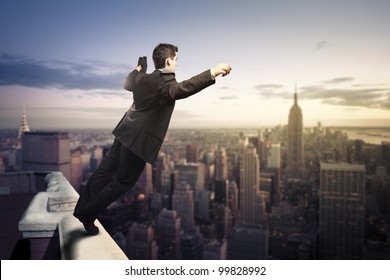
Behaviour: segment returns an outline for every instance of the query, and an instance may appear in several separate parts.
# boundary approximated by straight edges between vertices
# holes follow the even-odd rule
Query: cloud
[[[74,62],[68,61],[42,61],[36,60],[26,57],[13,55],[5,53],[0,53],[0,86],[17,85],[29,87],[44,88],[77,89],[87,90],[90,89],[121,89],[123,81],[127,73],[125,66],[110,64],[105,62],[93,61]]]
[[[343,83],[354,81],[355,78],[348,76],[326,80],[321,84],[305,86],[297,89],[299,101],[308,100],[318,100],[325,104],[355,108],[361,107],[364,108],[374,108],[386,110],[390,110],[390,86],[385,84],[368,84],[357,87],[353,85],[349,86],[344,86]],[[281,85],[275,84],[266,84],[262,85],[256,85],[255,88],[260,96],[267,99],[276,98],[287,100],[292,100],[293,91],[285,91]]]
[[[220,100],[231,100],[236,99],[239,97],[237,95],[234,95],[230,96],[224,96],[220,97]]]
[[[261,85],[256,85],[255,88],[258,89],[275,89],[284,87],[282,85],[274,84],[259,84]]]
[[[255,85],[254,87],[258,92],[258,93],[262,98],[266,98],[266,99],[274,97],[283,97],[281,96],[288,94],[285,92],[281,92],[280,89],[284,86],[277,84],[261,84],[259,85]]]
[[[333,45],[332,43],[326,40],[324,40],[317,42],[315,45],[315,49],[318,50],[326,49],[332,47]]]
[[[355,79],[352,77],[338,77],[340,78],[335,78],[324,82],[327,84],[335,84],[347,82],[353,81]]]
[[[368,108],[378,108],[388,110],[390,110],[390,88],[379,88],[375,87],[362,89],[360,88],[339,88],[331,89],[319,86],[313,86],[309,87],[304,87],[299,94],[299,98],[302,99],[321,100],[325,104],[335,105],[342,106],[363,107]]]

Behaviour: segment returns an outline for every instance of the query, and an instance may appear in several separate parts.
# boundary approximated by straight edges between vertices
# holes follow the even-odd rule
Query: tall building
[[[240,170],[240,217],[238,223],[228,237],[228,259],[244,260],[251,259],[268,259],[268,226],[265,219],[265,204],[259,194],[259,182],[260,176],[259,159],[257,154],[255,148],[247,148],[243,154]]]
[[[25,109],[24,109],[22,117],[21,125],[20,125],[18,133],[18,139],[17,148],[19,148],[19,150],[22,146],[22,137],[23,133],[28,132],[30,132],[30,129],[27,120],[26,112]]]
[[[181,248],[180,244],[181,232],[181,220],[178,216],[176,211],[171,210],[163,209],[158,216],[156,228],[156,237],[158,248],[158,259],[166,260],[170,260],[181,259]]]
[[[190,163],[197,163],[199,159],[198,158],[199,150],[198,145],[194,144],[188,144],[186,147],[186,161]]]
[[[212,198],[212,192],[209,190],[204,190],[198,194],[198,201],[196,205],[196,216],[202,219],[202,220],[209,221],[210,219],[210,206]]]
[[[364,235],[365,207],[365,165],[341,163],[320,163],[320,188],[319,223],[319,259],[362,259]]]
[[[288,125],[287,153],[287,178],[303,178],[304,174],[304,159],[303,126],[303,120],[302,111],[298,104],[298,98],[295,90],[294,99],[294,103],[289,112]]]
[[[215,179],[214,184],[215,202],[218,203],[223,204],[226,206],[228,205],[229,187],[229,181],[227,180],[216,180]]]
[[[246,224],[258,224],[259,220],[259,216],[257,212],[259,184],[260,174],[259,159],[257,154],[255,148],[247,148],[243,153],[240,171],[240,217],[241,223]]]
[[[27,118],[25,109],[24,108],[21,123],[19,128],[18,135],[17,144],[15,154],[15,169],[19,171],[22,170],[22,135],[26,132],[30,132],[30,130],[29,126],[27,122]]]
[[[196,195],[200,192],[204,190],[205,180],[205,165],[202,163],[186,163],[182,164],[177,164],[174,169],[178,171],[179,181],[181,182],[186,181],[192,189],[193,191],[194,198],[196,201]]]
[[[268,153],[267,166],[269,168],[275,168],[280,169],[281,167],[281,150],[280,143],[276,144],[272,144],[270,150],[269,155]]]
[[[168,171],[169,166],[168,163],[168,159],[165,153],[161,152],[159,155],[155,164],[153,164],[153,168],[152,172],[153,176],[153,181],[152,183],[156,192],[162,192],[162,177],[164,172]]]
[[[226,260],[227,258],[227,244],[226,239],[219,240],[213,239],[212,239],[205,244],[203,251],[203,260]]]
[[[181,223],[182,229],[186,232],[191,232],[194,228],[194,205],[193,192],[188,184],[181,182],[178,186],[174,191],[172,199],[172,210],[176,211],[179,215],[181,219]]]
[[[126,242],[126,254],[129,259],[138,260],[157,260],[157,253],[158,249],[157,244],[154,238],[154,232],[152,226],[147,224],[142,224],[134,223],[130,228],[128,234]]]
[[[279,143],[277,144],[272,144],[270,150],[270,151],[267,162],[267,172],[273,174],[272,179],[271,201],[272,205],[274,205],[280,201],[281,194],[280,193],[280,184],[282,164],[281,161],[281,148]]]
[[[76,191],[80,192],[82,180],[82,172],[83,170],[82,165],[82,161],[80,148],[71,151],[71,175],[70,182],[72,186],[76,189]]]
[[[136,190],[143,194],[147,197],[153,193],[152,174],[152,165],[148,163],[147,163],[137,182],[135,186]]]
[[[231,216],[231,212],[229,208],[222,204],[216,204],[214,216],[215,220],[214,225],[215,223],[215,228],[216,238],[219,240],[225,239],[227,236],[229,229],[230,229],[229,218]]]
[[[228,161],[225,149],[221,148],[217,150],[215,154],[215,179],[218,180],[227,180],[228,178]]]
[[[60,171],[67,180],[71,181],[71,163],[70,140],[67,132],[25,132],[22,137],[22,171]]]

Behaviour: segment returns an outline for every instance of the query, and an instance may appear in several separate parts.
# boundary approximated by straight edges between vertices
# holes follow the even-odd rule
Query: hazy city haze
[[[24,103],[31,129],[94,128],[113,128],[132,102],[132,94],[122,88],[123,79],[134,67],[139,56],[147,55],[150,73],[154,68],[151,57],[152,50],[160,41],[179,45],[179,64],[176,76],[179,82],[222,61],[233,66],[231,78],[217,80],[217,85],[189,99],[177,102],[171,127],[213,127],[277,125],[287,123],[286,113],[292,105],[296,82],[300,105],[304,113],[304,125],[313,125],[319,120],[325,125],[386,126],[390,120],[390,28],[390,2],[386,0],[360,1],[347,0],[315,1],[133,1],[20,1],[0,0],[0,128],[19,128]]]

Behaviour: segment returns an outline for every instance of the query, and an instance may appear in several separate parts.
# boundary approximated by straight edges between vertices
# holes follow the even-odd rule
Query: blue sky
[[[154,69],[151,57],[152,49],[160,42],[174,43],[179,47],[179,64],[176,76],[179,82],[221,62],[230,63],[234,69],[229,76],[218,79],[215,85],[190,98],[177,101],[171,127],[205,127],[272,126],[287,123],[296,83],[305,126],[313,126],[320,120],[325,126],[340,125],[389,125],[390,121],[390,0],[331,0],[327,1],[303,0],[183,1],[132,1],[118,0],[106,1],[0,0],[0,128],[18,128],[25,104],[31,129],[102,128],[113,128],[132,102],[132,94],[122,88],[123,79],[134,67],[139,56],[147,55],[149,64],[148,73]]]

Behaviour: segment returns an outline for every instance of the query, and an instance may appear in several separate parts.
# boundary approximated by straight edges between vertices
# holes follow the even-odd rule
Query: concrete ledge
[[[94,236],[88,236],[83,226],[72,214],[78,199],[79,195],[64,177],[61,172],[51,172],[44,178],[47,184],[45,192],[40,192],[35,195],[19,222],[19,229],[22,233],[24,238],[29,238],[31,242],[31,254],[33,259],[40,259],[45,258],[49,249],[51,243],[55,243],[59,250],[58,254],[55,254],[54,259],[61,258],[65,260],[111,260],[113,259],[124,260],[128,259],[124,253],[98,221],[96,223],[100,231],[98,235]]]
[[[106,231],[101,224],[97,221],[94,223],[98,226],[100,231],[98,235],[92,236],[87,234],[82,224],[71,214],[67,214],[60,222],[58,227],[61,252],[61,256],[63,260],[129,260],[125,254]]]
[[[65,178],[61,172],[51,172],[44,178],[47,183],[47,192],[40,192],[35,195],[19,222],[19,229],[22,233],[24,238],[36,238],[41,237],[45,238],[54,236],[59,222],[68,212],[73,210],[78,199],[78,194]]]
[[[48,212],[46,207],[48,200],[48,193],[42,192],[35,195],[19,223],[19,229],[22,233],[24,238],[53,237],[57,228],[59,222],[66,214],[66,212]]]

